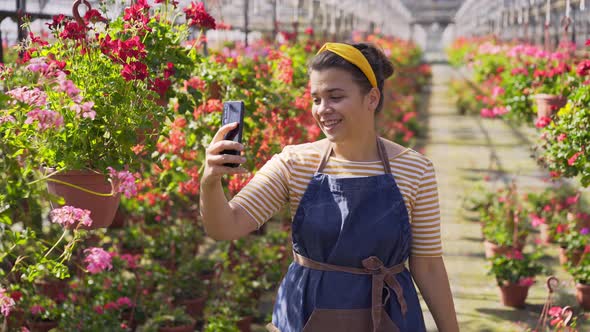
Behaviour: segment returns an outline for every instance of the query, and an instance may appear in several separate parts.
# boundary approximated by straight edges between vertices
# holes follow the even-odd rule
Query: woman
[[[220,155],[221,150],[232,149],[243,151],[243,145],[222,139],[236,124],[224,125],[216,134],[207,150],[206,165],[201,185],[201,212],[206,231],[213,239],[224,240],[237,239],[257,229],[288,201],[293,212],[292,231],[294,260],[280,286],[268,330],[285,332],[344,331],[356,332],[425,331],[422,313],[412,278],[416,283],[436,322],[439,331],[458,331],[452,296],[442,256],[437,188],[433,165],[424,155],[377,136],[374,117],[382,108],[383,83],[394,71],[392,64],[380,50],[369,44],[354,44],[326,43],[310,64],[310,81],[313,100],[312,113],[327,138],[311,143],[289,146],[265,164],[252,180],[229,203],[225,197],[220,179],[224,174],[243,173],[246,169],[223,167],[223,163],[244,163],[243,156]],[[409,258],[409,270],[403,265]]]

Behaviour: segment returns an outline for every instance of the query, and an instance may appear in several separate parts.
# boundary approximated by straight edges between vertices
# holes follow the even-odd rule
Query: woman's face
[[[368,95],[363,95],[360,86],[353,81],[352,74],[342,69],[336,68],[331,68],[319,71],[313,70],[310,75],[311,93],[313,102],[312,111],[313,116],[328,139],[333,142],[342,142],[356,139],[374,130],[374,111],[378,102],[378,89],[373,89]]]

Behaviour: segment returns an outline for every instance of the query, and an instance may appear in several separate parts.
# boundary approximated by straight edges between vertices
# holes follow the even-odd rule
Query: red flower
[[[145,57],[147,53],[145,50],[145,45],[140,41],[139,36],[135,36],[123,42],[119,40],[118,45],[116,52],[119,56],[119,57],[123,62],[127,62],[128,58],[134,58],[139,60]]]
[[[314,35],[314,31],[312,27],[309,27],[305,29],[304,33],[307,35],[312,36]]]
[[[564,141],[567,137],[568,136],[564,133],[560,133],[562,134],[559,134],[557,138],[558,142],[560,142]]]
[[[136,3],[129,7],[124,9],[124,20],[130,22],[138,22],[142,24],[144,29],[148,31],[152,31],[147,25],[150,19],[149,16],[149,9],[150,7],[146,0],[138,0]]]
[[[195,110],[193,114],[195,119],[199,118],[201,114],[207,114],[215,112],[219,112],[222,110],[223,106],[222,102],[220,100],[216,99],[210,99],[204,104],[203,104],[196,109]]]
[[[573,166],[574,165],[576,161],[583,152],[581,151],[576,153],[573,156],[568,159],[568,164],[569,166]]]
[[[539,118],[538,119],[535,124],[536,127],[539,128],[543,128],[550,124],[551,122],[551,118],[547,117],[548,116],[544,116]]]
[[[50,23],[46,23],[46,24],[50,30],[53,30],[64,25],[64,20],[66,20],[66,16],[62,14],[58,14],[60,15],[54,15],[53,17],[53,21]]]
[[[194,89],[199,91],[204,92],[206,86],[206,82],[195,76],[193,76],[184,82],[184,89],[187,90],[189,86],[190,87]]]
[[[85,38],[86,36],[86,27],[80,25],[76,22],[71,21],[73,22],[68,22],[65,26],[63,31],[61,32],[59,36],[60,38],[76,40],[80,40]]]
[[[588,39],[587,41],[586,39],[585,46],[590,46],[590,39]]]
[[[22,293],[19,291],[15,291],[10,294],[10,297],[16,302],[20,301],[20,300],[22,297]]]
[[[590,60],[584,60],[579,63],[576,69],[576,73],[580,76],[583,76],[590,75]]]
[[[166,69],[164,69],[164,77],[167,79],[175,74],[174,63],[168,61]]]
[[[134,80],[143,80],[148,77],[147,65],[139,61],[135,61],[125,65],[121,73],[121,74],[127,81]]]
[[[190,19],[189,26],[196,26],[202,29],[215,29],[216,25],[215,23],[215,19],[206,12],[203,2],[191,2],[190,6],[183,10],[186,15],[187,22]]]
[[[156,78],[152,85],[151,90],[154,91],[160,95],[160,97],[164,98],[168,90],[172,83],[170,80],[166,79],[163,80],[159,78]]]
[[[108,22],[108,20],[104,17],[103,17],[99,11],[95,9],[90,9],[92,10],[87,11],[84,16],[84,20],[86,24],[90,23],[103,22]]]

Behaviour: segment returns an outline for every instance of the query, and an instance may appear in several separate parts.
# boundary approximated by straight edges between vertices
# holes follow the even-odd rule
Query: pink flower
[[[502,116],[503,115],[507,113],[508,113],[508,111],[506,107],[500,106],[502,107],[494,107],[492,110],[493,115],[496,117]]]
[[[50,212],[50,215],[52,222],[57,223],[64,227],[77,225],[79,223],[84,226],[90,227],[92,224],[92,220],[90,217],[90,211],[85,209],[81,209],[70,206],[64,206],[60,208],[54,209]]]
[[[539,128],[543,128],[550,124],[551,122],[551,118],[546,116],[539,117],[535,124],[536,127]]]
[[[107,167],[110,175],[111,180],[114,182],[116,191],[124,194],[128,198],[137,195],[137,189],[136,180],[134,176],[128,171],[116,171],[111,167]]]
[[[561,315],[562,309],[562,308],[558,306],[554,306],[549,309],[548,314],[552,317],[557,317]]]
[[[8,91],[6,94],[10,96],[16,100],[27,104],[31,106],[42,107],[46,106],[47,102],[47,94],[43,91],[37,88],[30,89],[27,87],[20,87]]]
[[[481,117],[488,118],[493,118],[494,116],[493,110],[491,110],[487,108],[482,108],[480,112]]]
[[[531,219],[531,223],[533,227],[537,227],[541,225],[541,224],[545,224],[545,219],[535,214],[532,214],[532,212],[529,216]]]
[[[93,308],[95,312],[101,315],[104,314],[104,311],[102,306],[98,305],[97,305]]]
[[[13,116],[9,115],[0,115],[0,124],[2,124],[8,122],[15,123],[16,121],[16,120]]]
[[[521,286],[528,286],[528,287],[532,286],[535,282],[535,281],[533,277],[528,277],[524,278],[521,278],[518,283]]]
[[[82,104],[75,104],[71,106],[71,109],[76,112],[78,116],[82,115],[82,118],[89,118],[94,121],[96,114],[96,112],[92,109],[94,105],[94,102],[90,101]]]
[[[30,309],[31,314],[36,316],[44,312],[45,310],[45,308],[39,305],[32,305]]]
[[[587,227],[585,227],[581,229],[580,232],[581,235],[586,235],[590,233],[590,229]]]
[[[25,120],[25,124],[31,124],[37,121],[38,123],[38,128],[42,131],[52,128],[60,128],[63,124],[63,117],[57,112],[50,110],[43,110],[37,108],[27,113],[27,119]]]
[[[111,263],[112,259],[108,252],[104,251],[102,248],[96,247],[91,248],[83,250],[88,255],[83,261],[88,264],[86,268],[91,274],[96,274],[101,272],[107,269],[112,269],[112,265]]]
[[[113,309],[116,310],[118,309],[118,305],[114,302],[110,302],[106,303],[103,307],[104,310],[109,310]]]
[[[564,141],[567,137],[568,136],[564,133],[560,133],[562,134],[559,134],[557,138],[558,142],[560,142]]]
[[[582,156],[582,151],[575,153],[573,156],[568,159],[568,164],[569,166],[573,166],[581,154]]]
[[[521,251],[516,249],[514,249],[506,254],[507,259],[523,260],[524,258],[524,257]]]
[[[15,304],[15,301],[7,293],[5,288],[0,287],[0,313],[5,316],[8,316],[10,312]]]
[[[497,86],[492,89],[492,97],[496,98],[497,97],[503,94],[504,94],[505,90],[501,87]]]
[[[118,299],[117,300],[117,304],[119,307],[123,306],[132,307],[133,305],[131,300],[127,297],[122,297]]]
[[[127,264],[127,267],[131,269],[135,269],[137,266],[137,261],[134,255],[126,254],[122,254],[124,255],[120,255],[120,259],[124,260]]]
[[[62,92],[64,92],[73,100],[78,103],[81,102],[80,91],[76,86],[71,80],[63,79],[59,81],[59,86],[58,90]]]
[[[576,69],[576,73],[580,76],[585,76],[590,74],[590,60],[582,60],[578,65]]]

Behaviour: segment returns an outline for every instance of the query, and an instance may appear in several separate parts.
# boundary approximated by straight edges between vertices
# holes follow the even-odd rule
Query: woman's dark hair
[[[313,70],[319,71],[331,68],[338,68],[343,69],[351,73],[354,81],[358,84],[361,89],[362,93],[366,95],[373,88],[365,74],[359,68],[333,52],[325,51],[313,57],[309,65],[309,73]],[[394,72],[394,67],[392,63],[383,52],[379,48],[372,44],[366,43],[349,44],[358,49],[366,57],[376,76],[377,84],[381,97],[378,105],[375,111],[379,112],[382,108],[384,98],[383,91],[384,80],[390,77]]]

